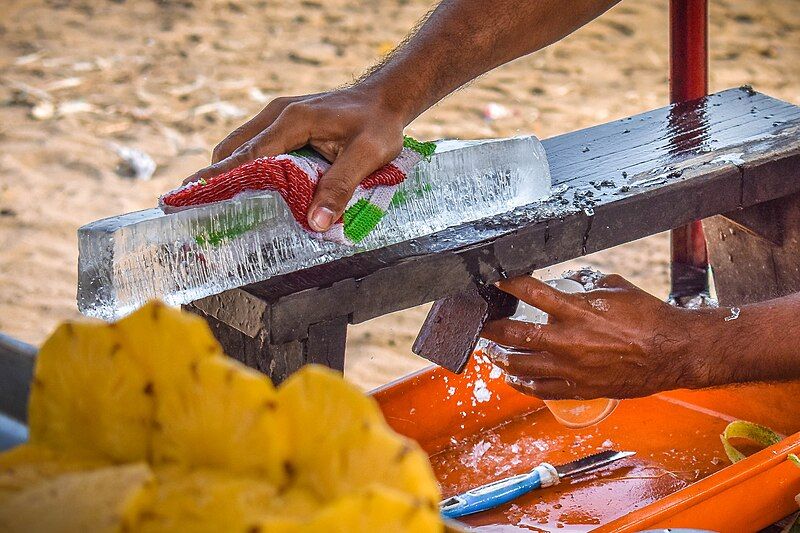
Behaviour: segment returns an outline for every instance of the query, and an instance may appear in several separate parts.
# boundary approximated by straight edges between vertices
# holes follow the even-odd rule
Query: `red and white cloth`
[[[321,239],[352,245],[360,241],[370,233],[389,209],[398,187],[421,158],[432,155],[435,149],[435,143],[422,143],[406,136],[402,151],[393,161],[372,173],[358,186],[343,215],[329,230],[323,233],[314,232],[308,225],[307,214],[319,179],[330,167],[330,163],[311,149],[272,157],[259,158],[212,178],[184,185],[159,197],[159,205],[163,209],[191,207],[232,199],[243,193],[270,190],[280,193],[286,202],[295,219],[306,231]]]

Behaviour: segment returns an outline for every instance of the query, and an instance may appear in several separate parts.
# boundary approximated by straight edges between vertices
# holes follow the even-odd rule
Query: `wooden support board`
[[[225,325],[230,330],[219,337],[231,355],[243,354],[278,381],[305,363],[320,360],[340,369],[344,362],[343,341],[348,323],[356,323],[470,289],[476,279],[490,283],[504,276],[519,275],[686,224],[691,221],[734,211],[800,192],[799,179],[786,179],[800,163],[800,108],[742,87],[544,140],[553,179],[554,197],[493,218],[471,222],[430,235],[275,278],[193,302],[187,307]],[[321,346],[319,334],[339,347]]]

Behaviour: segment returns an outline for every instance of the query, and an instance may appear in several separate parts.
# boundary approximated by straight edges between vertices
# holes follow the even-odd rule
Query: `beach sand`
[[[0,332],[39,344],[60,320],[79,317],[75,302],[78,227],[99,218],[154,206],[157,196],[206,163],[214,143],[276,96],[320,91],[347,83],[392,48],[431,5],[424,1],[290,0],[195,0],[127,1],[5,0],[0,21]],[[407,132],[424,139],[497,137],[532,132],[543,138],[665,105],[667,101],[667,0],[630,0],[558,44],[485,75],[417,119]],[[800,104],[800,13],[796,0],[711,1],[711,91],[750,83],[759,91]],[[350,328],[346,374],[366,389],[428,364],[410,353],[410,346],[428,307],[422,306]],[[668,277],[668,238],[664,233],[539,273],[550,278],[573,266],[586,265],[622,274],[659,297],[666,297]],[[151,181],[141,181],[119,176],[113,144],[142,149],[159,165]],[[498,106],[505,112],[486,119],[487,106]]]

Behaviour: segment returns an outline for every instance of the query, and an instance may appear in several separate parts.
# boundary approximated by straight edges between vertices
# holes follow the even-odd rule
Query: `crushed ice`
[[[491,400],[492,395],[491,391],[487,387],[485,381],[481,379],[477,379],[474,384],[473,391],[473,396],[475,400],[479,403],[487,402]]]

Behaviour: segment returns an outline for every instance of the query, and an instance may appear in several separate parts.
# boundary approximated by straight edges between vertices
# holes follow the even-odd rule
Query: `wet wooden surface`
[[[434,300],[469,289],[476,279],[490,283],[504,276],[518,275],[683,225],[690,221],[733,211],[799,192],[800,184],[793,169],[800,167],[800,108],[742,87],[545,140],[555,194],[548,201],[525,206],[507,214],[468,223],[420,238],[271,279],[195,302],[190,306],[254,338],[265,335],[273,349],[288,343],[307,342],[310,326],[321,322],[355,323]],[[218,305],[219,298],[226,298],[231,305]],[[310,357],[304,343],[302,360]]]

